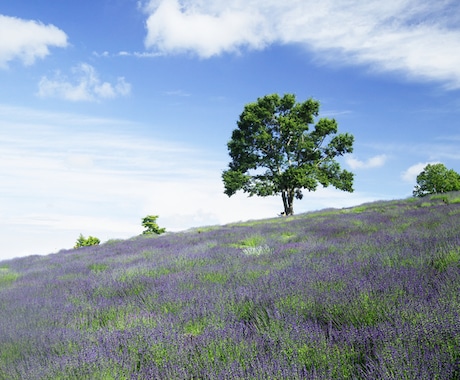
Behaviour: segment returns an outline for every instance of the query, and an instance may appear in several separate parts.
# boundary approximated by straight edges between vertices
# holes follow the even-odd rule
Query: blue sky
[[[460,6],[456,0],[367,0],[280,1],[264,0],[68,0],[17,0],[0,3],[0,242],[0,260],[24,255],[52,253],[73,246],[80,233],[99,237],[102,241],[135,236],[142,232],[141,219],[148,214],[159,215],[158,224],[170,231],[276,216],[283,209],[280,197],[250,198],[242,192],[230,198],[224,195],[221,174],[229,162],[226,144],[245,104],[269,93],[295,93],[299,102],[312,97],[321,102],[320,115],[337,119],[340,131],[355,135],[354,153],[340,159],[343,167],[355,173],[354,194],[321,188],[293,204],[296,213],[331,207],[346,207],[380,199],[396,199],[411,196],[416,176],[427,163],[440,162],[460,172]]]

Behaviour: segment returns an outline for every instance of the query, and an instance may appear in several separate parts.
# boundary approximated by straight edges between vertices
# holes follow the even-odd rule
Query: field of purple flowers
[[[124,241],[111,241],[99,246],[64,251],[46,256],[34,256],[0,262],[0,379],[89,379],[427,379],[460,379],[460,192],[443,196],[372,203],[349,209],[327,210],[290,217],[204,228],[152,237],[143,236]]]

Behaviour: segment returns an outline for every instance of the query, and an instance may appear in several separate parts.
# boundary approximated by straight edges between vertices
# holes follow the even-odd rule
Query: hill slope
[[[460,235],[460,195],[455,193],[440,197],[373,203],[345,210],[328,210],[296,216],[207,228],[149,238],[142,237],[48,255],[16,259],[0,263],[0,379],[323,379],[460,379]]]

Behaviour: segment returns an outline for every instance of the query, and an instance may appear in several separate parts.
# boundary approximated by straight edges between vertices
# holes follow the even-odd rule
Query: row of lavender
[[[329,210],[292,217],[231,225],[147,238],[143,237],[49,255],[16,259],[0,263],[0,379],[348,379],[455,379],[460,377],[460,205],[457,194],[450,194],[447,199],[420,199],[375,203],[348,210]]]

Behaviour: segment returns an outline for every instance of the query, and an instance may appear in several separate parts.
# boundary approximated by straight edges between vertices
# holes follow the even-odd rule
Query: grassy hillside
[[[43,256],[35,256],[0,262],[0,379],[364,379],[460,379],[460,192],[448,196],[373,203],[342,210],[326,210],[296,216],[206,228],[148,238],[142,237]]]

